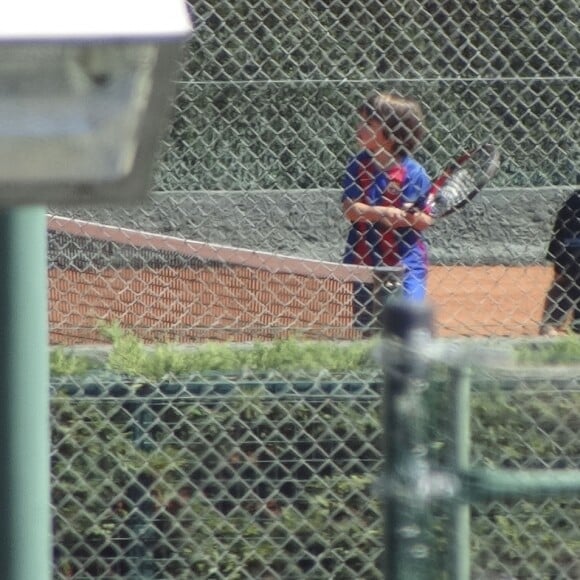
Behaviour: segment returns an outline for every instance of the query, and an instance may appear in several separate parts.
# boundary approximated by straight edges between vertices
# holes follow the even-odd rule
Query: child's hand
[[[393,228],[401,227],[406,224],[406,213],[402,208],[390,207],[383,207],[381,212],[383,216],[379,223],[388,229]]]
[[[400,208],[390,206],[383,208],[383,220],[388,222],[400,220],[400,219],[404,218],[406,211]]]

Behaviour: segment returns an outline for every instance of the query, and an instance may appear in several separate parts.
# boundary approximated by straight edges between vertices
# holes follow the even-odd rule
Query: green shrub
[[[519,345],[516,349],[518,360],[521,364],[540,365],[555,365],[580,364],[580,338],[577,334],[569,333],[571,334],[537,343]]]
[[[117,324],[102,327],[101,332],[112,344],[104,363],[85,355],[79,355],[61,346],[51,352],[51,373],[53,377],[82,376],[99,369],[153,381],[158,381],[168,377],[179,377],[208,372],[235,373],[249,373],[276,371],[283,373],[314,373],[327,371],[331,373],[375,371],[380,367],[375,355],[377,341],[354,341],[346,343],[338,343],[334,341],[307,341],[294,338],[244,344],[230,343],[204,343],[193,346],[166,343],[147,345],[133,333]],[[513,348],[517,365],[564,365],[580,363],[580,339],[577,335],[572,334],[548,341],[518,344]]]
[[[63,347],[59,347],[52,350],[50,354],[50,372],[52,377],[59,377],[82,376],[99,367],[99,363],[89,357],[76,355]]]
[[[120,374],[144,378],[155,382],[169,376],[181,377],[198,373],[214,372],[233,373],[278,371],[283,373],[294,372],[314,373],[324,371],[333,373],[372,369],[376,371],[377,365],[373,357],[375,343],[371,341],[358,341],[342,345],[331,341],[305,341],[292,338],[265,342],[256,342],[248,344],[214,343],[205,343],[188,348],[177,344],[162,344],[148,346],[131,332],[123,329],[118,324],[103,329],[103,335],[111,341],[112,347],[107,360],[107,368]]]
[[[58,390],[52,401],[52,460],[55,552],[62,579],[82,571],[90,577],[127,574],[135,555],[135,536],[156,546],[150,558],[160,577],[239,578],[255,577],[310,578],[381,578],[379,560],[382,550],[381,506],[371,487],[379,475],[382,460],[381,379],[372,341],[340,345],[289,340],[244,345],[208,344],[188,350],[176,345],[147,346],[117,325],[106,330],[112,345],[103,370],[125,378],[126,394],[118,397],[68,397]],[[549,380],[480,375],[475,368],[472,378],[472,455],[474,464],[491,468],[572,467],[580,456],[580,443],[574,435],[580,428],[580,392],[565,385],[552,385]],[[555,575],[570,568],[579,549],[575,522],[580,515],[579,501],[554,499],[537,504],[525,501],[505,501],[473,506],[472,553],[474,570],[500,574],[508,570],[515,577],[533,577],[537,569]],[[430,453],[435,466],[445,467],[451,434],[450,405],[454,386],[450,369],[438,364],[430,375],[427,406],[434,418],[429,427]],[[444,509],[437,509],[433,530],[434,557],[442,571],[449,556],[450,519]],[[75,375],[91,366],[60,350],[52,356],[54,379],[68,368]],[[570,337],[546,343],[549,360],[571,360],[578,343]],[[519,361],[533,360],[525,348],[519,346]],[[173,395],[160,394],[167,383],[177,388]],[[115,561],[114,569],[103,568],[107,557]],[[193,379],[201,388],[187,393]]]

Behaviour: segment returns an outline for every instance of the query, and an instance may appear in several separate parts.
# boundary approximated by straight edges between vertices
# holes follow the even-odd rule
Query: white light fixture
[[[36,203],[60,205],[137,203],[145,197],[149,190],[152,169],[160,141],[166,130],[182,45],[192,32],[185,0],[101,0],[91,3],[74,0],[29,0],[25,2],[10,2],[0,9],[0,206]]]

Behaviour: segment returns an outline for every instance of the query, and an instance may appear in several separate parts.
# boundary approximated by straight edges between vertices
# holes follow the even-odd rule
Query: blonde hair
[[[368,120],[376,119],[381,123],[384,136],[395,143],[395,155],[412,154],[418,147],[426,135],[426,130],[424,124],[424,115],[421,105],[414,98],[402,96],[394,93],[373,93],[358,109],[358,113]]]

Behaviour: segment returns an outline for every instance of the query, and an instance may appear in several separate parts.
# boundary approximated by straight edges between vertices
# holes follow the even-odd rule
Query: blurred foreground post
[[[0,529],[0,579],[5,580],[46,580],[51,577],[50,492],[50,466],[48,322],[46,215],[43,207],[28,207],[0,211],[0,271],[3,277],[0,286],[0,448],[0,506],[2,518]]]
[[[423,353],[431,340],[432,311],[422,304],[393,299],[386,303],[383,316],[385,338],[390,342],[385,346],[384,431],[384,458],[385,462],[383,487],[385,552],[384,557],[384,575],[390,580],[414,579],[421,580],[431,577],[431,552],[429,544],[429,490],[425,489],[429,475],[429,466],[427,460],[426,422],[427,418],[424,406],[424,392],[427,387],[427,367]]]
[[[382,315],[384,334],[382,355],[385,378],[384,397],[384,474],[380,489],[384,507],[384,535],[385,541],[384,578],[390,580],[426,580],[440,575],[433,549],[432,508],[436,505],[447,505],[450,525],[447,534],[450,551],[445,578],[452,580],[468,580],[470,576],[470,507],[471,503],[515,499],[539,500],[580,495],[580,469],[490,469],[472,467],[470,459],[470,399],[472,366],[491,368],[503,364],[495,349],[479,347],[472,353],[466,344],[458,348],[432,340],[433,311],[426,305],[397,299],[386,301]],[[429,368],[438,360],[450,370],[448,381],[449,393],[444,405],[438,409],[445,417],[438,417],[438,425],[443,420],[449,424],[450,440],[446,442],[448,448],[446,465],[435,470],[429,460],[429,419],[426,399],[430,378]]]
[[[77,1],[65,0],[48,5],[40,0],[24,3],[10,3],[0,8],[0,232],[0,271],[3,277],[0,301],[1,392],[0,503],[3,518],[0,523],[0,580],[47,580],[51,575],[49,375],[48,346],[47,238],[44,206],[52,204],[130,204],[146,199],[152,179],[152,168],[160,142],[168,126],[175,79],[180,67],[181,48],[192,29],[185,0],[161,0],[144,2],[103,0],[93,6],[90,20]]]

